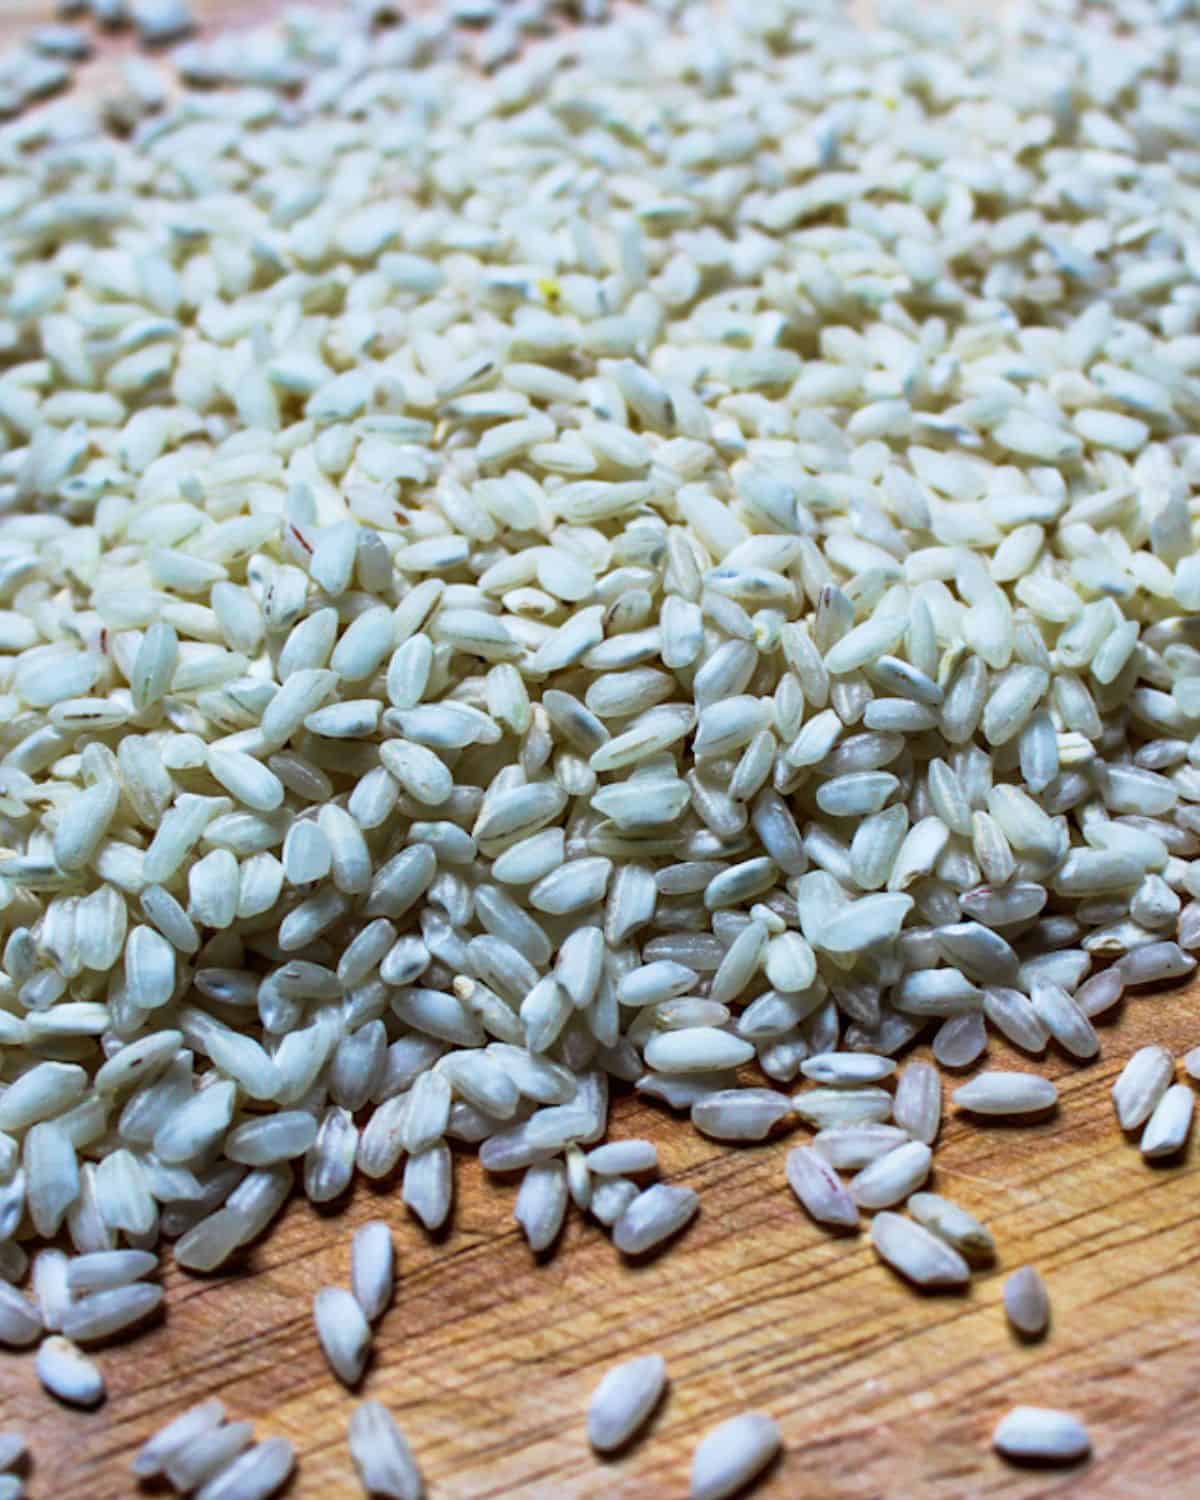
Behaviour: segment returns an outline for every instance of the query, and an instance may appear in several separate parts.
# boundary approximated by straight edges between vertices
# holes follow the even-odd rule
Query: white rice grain
[[[360,1481],[367,1493],[395,1500],[421,1500],[425,1492],[422,1477],[410,1447],[391,1414],[380,1402],[369,1401],[358,1404],[351,1417],[349,1427],[349,1447]]]
[[[667,1378],[666,1362],[660,1354],[649,1354],[626,1362],[607,1372],[593,1393],[588,1409],[587,1424],[589,1442],[598,1452],[609,1453],[624,1447],[645,1424],[663,1396]]]
[[[366,1316],[359,1303],[351,1293],[339,1287],[324,1287],[316,1295],[313,1305],[317,1336],[326,1359],[337,1378],[349,1387],[354,1387],[362,1377],[371,1346],[371,1330]]]
[[[1053,1463],[1074,1463],[1087,1456],[1091,1449],[1090,1435],[1078,1418],[1068,1412],[1028,1406],[1019,1406],[1012,1409],[998,1424],[993,1435],[993,1446],[1004,1456],[1018,1462]]]
[[[697,1446],[693,1457],[690,1492],[691,1500],[720,1500],[744,1490],[768,1465],[780,1450],[781,1438],[775,1421],[765,1413],[747,1412],[725,1421],[705,1435]]]

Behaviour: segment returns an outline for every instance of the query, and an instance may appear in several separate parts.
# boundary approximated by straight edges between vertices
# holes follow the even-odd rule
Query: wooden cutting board
[[[918,1295],[877,1261],[865,1238],[830,1239],[803,1215],[783,1180],[786,1149],[809,1134],[740,1150],[708,1143],[659,1108],[631,1098],[617,1103],[611,1136],[647,1135],[659,1142],[664,1178],[697,1188],[702,1214],[669,1252],[643,1266],[623,1265],[600,1229],[574,1215],[553,1255],[537,1263],[511,1220],[515,1183],[485,1178],[472,1154],[457,1159],[456,1205],[450,1229],[432,1244],[401,1205],[397,1184],[357,1185],[345,1210],[325,1215],[298,1201],[235,1276],[202,1281],[167,1270],[168,1312],[162,1324],[100,1352],[110,1398],[94,1415],[58,1409],[37,1384],[31,1355],[3,1355],[0,1421],[28,1433],[35,1453],[34,1500],[115,1500],[135,1494],[127,1466],[150,1432],[191,1403],[219,1393],[233,1415],[292,1439],[302,1459],[290,1494],[304,1500],[357,1495],[344,1434],[355,1400],[328,1374],[313,1333],[311,1297],[322,1284],[347,1281],[350,1231],[369,1217],[394,1225],[401,1279],[395,1303],[382,1321],[362,1393],[391,1407],[419,1455],[433,1500],[647,1500],[686,1495],[691,1449],[709,1426],[750,1406],[769,1410],[781,1423],[787,1454],[760,1493],[767,1500],[961,1500],[968,1496],[1027,1500],[1068,1490],[1098,1500],[1195,1494],[1199,1472],[1200,1178],[1193,1148],[1182,1163],[1151,1168],[1117,1130],[1108,1088],[1132,1050],[1153,1039],[1181,1053],[1197,1040],[1195,988],[1130,1001],[1103,1032],[1104,1060],[1086,1068],[1050,1060],[1063,1097],[1054,1119],[1033,1127],[963,1125],[949,1111],[932,1184],[988,1222],[1000,1246],[999,1262],[963,1295]],[[591,1390],[611,1364],[654,1349],[665,1354],[673,1383],[645,1438],[617,1462],[598,1463],[586,1444],[583,1417]],[[1014,1470],[989,1451],[993,1423],[1016,1401],[1070,1407],[1086,1418],[1096,1446],[1092,1463],[1063,1473]],[[1053,1297],[1054,1323],[1043,1343],[1022,1346],[1007,1329],[1000,1298],[1005,1273],[1027,1262],[1040,1267]],[[1015,1053],[994,1044],[991,1063],[1019,1067]]]
[[[945,1123],[932,1184],[989,1223],[1001,1248],[998,1263],[963,1295],[918,1295],[878,1262],[865,1238],[829,1238],[800,1211],[784,1181],[784,1155],[809,1134],[738,1150],[707,1142],[661,1108],[629,1097],[616,1102],[611,1137],[646,1135],[659,1142],[664,1178],[697,1188],[703,1212],[669,1252],[641,1266],[624,1265],[599,1227],[574,1215],[552,1256],[535,1261],[511,1219],[516,1183],[484,1177],[472,1153],[459,1155],[453,1222],[431,1243],[401,1205],[397,1183],[360,1184],[336,1214],[297,1201],[233,1276],[201,1280],[166,1270],[167,1316],[145,1334],[100,1350],[110,1398],[96,1414],[62,1410],[39,1388],[31,1355],[0,1355],[0,1424],[24,1430],[35,1454],[29,1493],[37,1500],[115,1500],[139,1493],[128,1474],[132,1453],[151,1432],[196,1400],[220,1394],[232,1416],[293,1440],[301,1461],[288,1495],[307,1500],[358,1495],[345,1437],[355,1400],[330,1376],[316,1344],[310,1302],[321,1285],[347,1282],[350,1232],[369,1217],[394,1225],[401,1277],[396,1301],[381,1323],[362,1393],[391,1407],[419,1456],[433,1500],[644,1500],[686,1495],[691,1452],[700,1435],[723,1418],[757,1406],[779,1419],[787,1451],[758,1492],[763,1500],[1026,1500],[1068,1491],[1102,1500],[1200,1493],[1200,1175],[1192,1147],[1181,1162],[1151,1168],[1117,1130],[1108,1089],[1129,1054],[1151,1040],[1182,1053],[1200,1041],[1199,986],[1128,1001],[1103,1027],[1104,1059],[1084,1069],[1056,1058],[1043,1066],[1061,1084],[1061,1105],[1052,1120],[1027,1128]],[[585,1442],[584,1413],[592,1388],[613,1363],[654,1349],[667,1356],[671,1391],[641,1442],[615,1462],[597,1462]],[[988,1446],[995,1421],[1016,1401],[1069,1407],[1086,1418],[1096,1447],[1091,1463],[1062,1472],[1010,1468]],[[1000,1303],[1004,1275],[1026,1262],[1038,1265],[1051,1289],[1055,1321],[1044,1342],[1023,1346],[1009,1333]],[[50,11],[25,0],[0,0],[0,30],[9,42]],[[130,42],[117,38],[82,73],[80,87],[96,87]],[[231,0],[209,0],[198,12],[225,22],[247,13]],[[991,1065],[1022,1067],[1013,1050],[993,1043]]]

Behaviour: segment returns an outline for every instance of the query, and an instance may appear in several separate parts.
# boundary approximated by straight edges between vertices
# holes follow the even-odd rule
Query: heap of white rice
[[[634,7],[602,27],[538,36],[550,7],[526,4],[486,78],[457,56],[459,32],[439,18],[382,29],[306,11],[247,41],[190,43],[179,61],[195,87],[167,107],[142,67],[104,114],[133,133],[113,136],[71,100],[0,128],[0,924],[0,1271],[19,1282],[31,1244],[65,1233],[81,1257],[174,1244],[179,1265],[211,1271],[265,1229],[298,1183],[317,1202],[403,1166],[403,1199],[430,1230],[451,1212],[454,1142],[478,1143],[488,1171],[526,1173],[516,1213],[536,1249],[553,1243],[571,1199],[631,1254],[650,1250],[692,1218],[691,1190],[647,1181],[654,1145],[602,1141],[613,1082],[666,1101],[718,1139],[756,1140],[800,1119],[823,1130],[789,1172],[806,1207],[837,1226],[875,1209],[878,1250],[918,1281],[964,1280],[968,1234],[941,1198],[896,1212],[929,1174],[942,1091],[924,1062],[886,1088],[895,1055],[932,1030],[936,1059],[961,1069],[984,1053],[989,1025],[1029,1052],[1098,1053],[1092,1020],[1133,986],[1189,974],[1200,939],[1200,558],[1196,544],[1200,401],[1200,26],[1150,5],[1039,8],[985,24],[901,4],[861,31],[831,2]],[[98,1337],[153,1310],[157,1291],[114,1271],[58,1269],[40,1308],[10,1292],[0,1335]],[[1140,1065],[1129,1113],[1161,1156],[1186,1138],[1193,1098],[1168,1059]],[[1010,1073],[967,1084],[961,1103],[985,1114],[1045,1109],[1054,1087]]]

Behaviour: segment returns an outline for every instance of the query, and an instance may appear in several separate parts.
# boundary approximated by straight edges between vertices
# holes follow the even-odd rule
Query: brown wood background
[[[1032,1128],[967,1125],[947,1119],[931,1185],[975,1212],[995,1230],[1001,1257],[964,1295],[918,1296],[879,1263],[865,1239],[829,1239],[802,1214],[783,1180],[784,1154],[807,1130],[766,1146],[733,1150],[705,1141],[663,1109],[628,1097],[617,1102],[611,1136],[646,1134],[659,1141],[664,1177],[699,1189],[702,1214],[670,1252],[638,1268],[622,1264],[601,1228],[574,1215],[553,1255],[537,1264],[511,1219],[515,1182],[484,1178],[472,1153],[457,1159],[457,1202],[449,1230],[432,1244],[403,1208],[395,1184],[356,1185],[349,1205],[325,1214],[298,1200],[236,1275],[203,1281],[167,1270],[168,1315],[147,1332],[99,1351],[110,1399],[92,1415],[63,1410],[40,1390],[30,1355],[0,1355],[0,1426],[18,1426],[32,1440],[34,1500],[114,1500],[138,1493],[128,1473],[131,1456],[148,1434],[194,1401],[219,1393],[234,1417],[293,1440],[302,1462],[288,1494],[300,1500],[358,1494],[344,1434],[355,1399],[329,1375],[315,1342],[310,1299],[322,1284],[347,1281],[350,1231],[370,1216],[394,1225],[401,1281],[360,1394],[389,1404],[418,1453],[433,1500],[645,1500],[686,1494],[692,1448],[705,1429],[741,1409],[761,1406],[780,1420],[787,1451],[758,1493],[766,1500],[953,1500],[971,1496],[1026,1500],[1068,1491],[1102,1500],[1200,1494],[1200,1181],[1193,1146],[1183,1162],[1150,1168],[1118,1131],[1108,1094],[1113,1079],[1135,1047],[1157,1040],[1181,1054],[1200,1041],[1195,987],[1128,1001],[1103,1029],[1104,1058],[1086,1069],[1052,1058],[1063,1099],[1053,1119]],[[615,1462],[598,1463],[585,1443],[584,1412],[593,1386],[612,1363],[656,1348],[668,1358],[671,1391],[644,1438]],[[1014,1470],[990,1452],[990,1429],[1016,1401],[1072,1407],[1089,1423],[1095,1457],[1067,1472]],[[1055,1322],[1043,1343],[1023,1346],[1008,1331],[1000,1302],[1004,1274],[1027,1261],[1039,1265],[1051,1290]],[[7,41],[50,14],[49,5],[0,0],[0,30]],[[130,41],[114,38],[80,75],[93,88]],[[230,0],[201,0],[199,13],[227,21],[261,16]],[[993,1043],[991,1065],[1022,1066],[1011,1050]]]

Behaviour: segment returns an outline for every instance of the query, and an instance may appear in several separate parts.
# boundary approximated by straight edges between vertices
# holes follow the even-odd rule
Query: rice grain
[[[1072,1414],[1057,1410],[1027,1406],[1019,1406],[1012,1409],[997,1426],[993,1435],[993,1445],[1005,1458],[1024,1463],[1074,1463],[1087,1456],[1092,1447],[1086,1427]]]
[[[780,1451],[781,1439],[776,1422],[768,1415],[760,1412],[746,1412],[725,1421],[707,1433],[697,1446],[693,1457],[690,1492],[691,1500],[722,1500],[743,1490],[762,1473]]]
[[[1148,1161],[1169,1157],[1182,1150],[1190,1132],[1195,1106],[1195,1094],[1186,1084],[1173,1084],[1163,1093],[1145,1125],[1141,1139],[1141,1152]]]
[[[592,1395],[587,1414],[588,1439],[593,1448],[602,1453],[613,1452],[625,1446],[643,1427],[662,1398],[667,1379],[666,1363],[660,1354],[649,1354],[626,1362],[607,1372]]]
[[[371,1330],[366,1316],[359,1303],[351,1293],[339,1287],[325,1287],[318,1292],[314,1300],[314,1318],[319,1342],[329,1364],[337,1378],[352,1389],[361,1379],[371,1347]]]
[[[390,1303],[394,1286],[394,1247],[390,1228],[383,1220],[374,1220],[361,1225],[355,1232],[352,1243],[351,1274],[353,1294],[369,1324],[376,1322]]]
[[[358,1404],[351,1417],[349,1427],[349,1447],[361,1484],[368,1494],[386,1497],[390,1500],[421,1500],[425,1492],[422,1477],[410,1447],[391,1414],[380,1402],[369,1401]]]
[[[691,1221],[700,1206],[697,1194],[691,1188],[657,1183],[637,1196],[613,1226],[613,1244],[625,1255],[638,1255],[650,1251],[678,1233]]]
[[[1048,1294],[1040,1274],[1032,1266],[1025,1266],[1008,1277],[1005,1283],[1003,1295],[1005,1310],[1009,1321],[1018,1332],[1029,1338],[1038,1337],[1044,1333],[1050,1321],[1050,1303]]]
[[[1150,1117],[1170,1085],[1174,1075],[1174,1058],[1165,1047],[1150,1045],[1140,1049],[1130,1058],[1112,1088],[1113,1102],[1121,1128],[1129,1132],[1140,1128]]]
[[[969,1265],[960,1253],[921,1225],[896,1213],[885,1211],[875,1215],[871,1223],[871,1239],[876,1252],[894,1269],[918,1286],[936,1289],[951,1289],[966,1285],[970,1278]]]
[[[1058,1096],[1057,1088],[1051,1081],[1036,1075],[1012,1072],[985,1072],[979,1074],[955,1091],[952,1099],[959,1108],[981,1115],[1020,1115],[1041,1113],[1055,1106]]]

